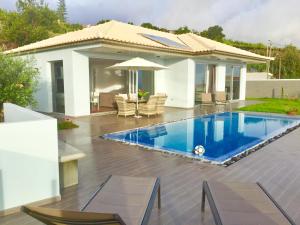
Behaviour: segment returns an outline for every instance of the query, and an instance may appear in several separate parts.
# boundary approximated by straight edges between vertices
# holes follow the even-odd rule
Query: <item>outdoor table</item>
[[[136,107],[136,113],[135,117],[137,118],[141,118],[141,116],[139,116],[138,111],[138,105],[140,103],[144,103],[148,102],[144,99],[138,99],[138,102],[135,98],[135,100],[132,100],[128,99],[127,102],[130,103],[135,103]],[[138,104],[136,104],[137,102]]]
[[[140,99],[139,98],[138,103],[145,103],[148,102],[144,99]],[[127,100],[128,103],[135,103],[138,101],[136,100]]]

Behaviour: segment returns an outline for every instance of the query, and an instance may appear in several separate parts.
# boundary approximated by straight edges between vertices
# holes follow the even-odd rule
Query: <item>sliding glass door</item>
[[[63,65],[63,61],[54,61],[56,62],[51,62],[51,66],[52,84],[52,96],[53,108],[53,112],[64,113],[65,113],[65,108],[64,89],[64,82]]]
[[[206,82],[207,84],[207,65],[205,64],[196,64],[195,75],[195,104],[200,104],[201,102],[201,95],[202,93],[206,93],[207,91]]]
[[[226,92],[227,100],[238,100],[240,96],[240,75],[241,67],[239,66],[227,65],[226,68],[226,75],[225,88]]]
[[[138,70],[138,87],[139,89],[149,93],[148,97],[154,94],[154,71],[144,71],[140,70],[139,72]],[[130,71],[129,74],[129,93],[135,93],[136,91],[136,72],[134,71]]]
[[[201,103],[202,97],[202,93],[215,93],[216,78],[216,74],[215,69],[216,71],[216,66],[211,64],[196,64],[195,73],[195,104],[197,104]]]

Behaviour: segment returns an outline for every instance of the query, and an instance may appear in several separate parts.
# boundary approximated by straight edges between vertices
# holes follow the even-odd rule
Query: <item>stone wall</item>
[[[300,98],[300,79],[283,79],[279,80],[275,79],[270,79],[270,80],[248,81],[247,80],[246,93],[246,97],[249,98],[261,98],[265,97],[272,98],[281,98],[283,93],[285,98],[294,98],[296,97]]]

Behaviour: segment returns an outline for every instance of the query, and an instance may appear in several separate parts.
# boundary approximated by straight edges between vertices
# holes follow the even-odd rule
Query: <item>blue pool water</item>
[[[300,118],[296,118],[245,113],[235,112],[226,112],[224,113],[212,114],[169,123],[152,126],[114,133],[104,135],[104,138],[115,140],[138,145],[157,150],[170,152],[190,157],[212,161],[216,163],[222,163],[239,154],[271,138],[300,123]],[[204,154],[200,155],[193,154],[193,150],[199,145],[203,146],[205,150]]]

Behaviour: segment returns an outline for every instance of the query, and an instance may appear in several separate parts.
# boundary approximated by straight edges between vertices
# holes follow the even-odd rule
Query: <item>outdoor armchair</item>
[[[157,113],[157,106],[158,96],[151,95],[148,100],[147,103],[143,103],[139,104],[139,106],[138,110],[139,114],[148,116],[148,117],[152,115],[156,115]]]
[[[117,116],[128,116],[135,115],[136,108],[134,103],[128,103],[124,97],[116,95],[115,98],[116,104],[117,102],[118,112]]]
[[[227,102],[226,97],[226,93],[224,92],[215,92],[215,100],[216,104],[226,104]]]
[[[201,104],[212,104],[212,94],[210,93],[201,93]]]
[[[167,99],[167,95],[164,93],[157,93],[156,96],[158,97],[157,102],[156,112],[159,116],[159,114],[163,114],[164,112],[165,107],[165,103]]]

